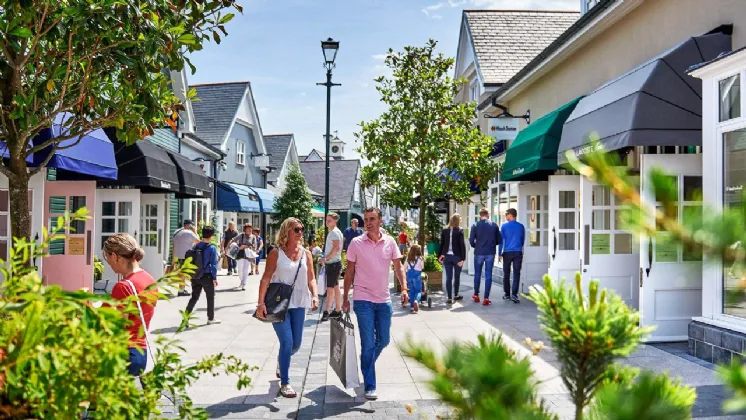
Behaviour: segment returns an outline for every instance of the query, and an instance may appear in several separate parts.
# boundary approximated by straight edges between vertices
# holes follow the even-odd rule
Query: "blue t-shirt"
[[[212,280],[217,280],[217,274],[218,256],[216,247],[214,245],[203,242],[201,242],[196,245],[199,249],[202,249],[203,267],[205,274],[209,274]]]
[[[349,245],[354,238],[359,236],[363,234],[362,228],[352,229],[350,226],[343,231],[344,241],[343,250],[347,250]]]
[[[502,256],[504,252],[522,252],[525,240],[525,230],[524,225],[514,220],[504,223],[501,227],[501,231],[502,241],[499,246],[499,255]]]

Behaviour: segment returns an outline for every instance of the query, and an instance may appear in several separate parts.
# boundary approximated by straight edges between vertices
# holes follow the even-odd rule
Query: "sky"
[[[264,134],[294,133],[299,154],[304,155],[314,148],[325,151],[324,136],[326,128],[326,88],[315,84],[326,80],[320,41],[331,37],[340,42],[332,81],[343,85],[331,89],[331,127],[345,143],[345,158],[358,158],[354,136],[361,122],[376,119],[386,108],[380,103],[373,79],[388,73],[383,60],[390,47],[398,52],[408,45],[423,46],[429,38],[438,41],[438,51],[455,58],[463,9],[544,10],[580,10],[580,0],[286,0],[237,0],[245,9],[227,25],[228,34],[219,46],[212,42],[190,57],[197,70],[194,75],[188,74],[189,84],[237,81],[250,81]]]

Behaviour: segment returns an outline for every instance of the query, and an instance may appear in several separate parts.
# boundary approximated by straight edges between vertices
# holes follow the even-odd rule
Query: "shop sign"
[[[167,189],[171,189],[171,183],[163,181],[160,181],[161,187],[162,188]]]
[[[599,143],[592,143],[594,144],[589,144],[576,149],[574,150],[576,157],[580,157],[595,151],[603,149],[603,146]]]
[[[592,254],[599,255],[607,255],[611,253],[610,246],[610,234],[593,234],[592,237],[592,249],[591,247]]]
[[[85,254],[85,238],[80,238],[72,237],[68,239],[68,255],[74,255],[79,256]]]
[[[513,140],[516,138],[519,131],[518,125],[520,120],[516,118],[488,118],[488,135],[496,141],[505,140]]]

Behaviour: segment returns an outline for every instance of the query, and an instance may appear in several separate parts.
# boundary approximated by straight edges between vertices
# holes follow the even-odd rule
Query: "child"
[[[318,257],[320,256],[322,252],[321,248],[317,245],[315,239],[311,239],[313,240],[310,240],[309,248],[311,248],[311,252],[313,257]]]
[[[422,257],[422,250],[420,246],[416,244],[411,246],[407,259],[407,270],[406,274],[411,306],[410,313],[418,313],[422,290],[422,283],[421,274],[424,267],[424,263]]]

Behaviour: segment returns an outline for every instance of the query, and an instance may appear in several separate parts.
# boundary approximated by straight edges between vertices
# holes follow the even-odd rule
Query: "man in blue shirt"
[[[503,272],[504,300],[510,299],[515,303],[519,303],[518,292],[520,281],[520,273],[522,265],[524,243],[525,241],[525,227],[520,223],[516,221],[517,213],[515,209],[511,208],[506,211],[506,216],[507,222],[501,226],[501,232],[503,240],[499,247],[499,258],[503,263]],[[513,277],[512,290],[510,282],[511,268],[512,264]]]
[[[359,222],[356,218],[352,218],[351,222],[351,226],[345,229],[343,233],[344,239],[343,250],[347,252],[349,245],[354,238],[362,235],[363,233],[362,229],[359,228]]]
[[[211,242],[215,232],[213,226],[206,226],[202,228],[202,240],[193,247],[202,251],[202,257],[203,275],[199,278],[192,278],[192,294],[190,300],[187,305],[186,312],[191,313],[200,297],[202,290],[204,289],[207,301],[207,307],[208,325],[213,324],[219,324],[222,322],[214,317],[215,288],[218,284],[217,277],[217,272],[218,256],[217,249]]]
[[[475,273],[474,280],[474,294],[472,298],[476,303],[480,302],[479,292],[480,288],[482,269],[484,265],[485,273],[485,290],[483,304],[485,306],[492,304],[489,299],[492,283],[492,276],[497,246],[501,244],[500,230],[496,224],[489,220],[490,215],[487,209],[483,208],[479,211],[480,220],[474,224],[471,228],[469,240],[471,246],[474,250]]]

